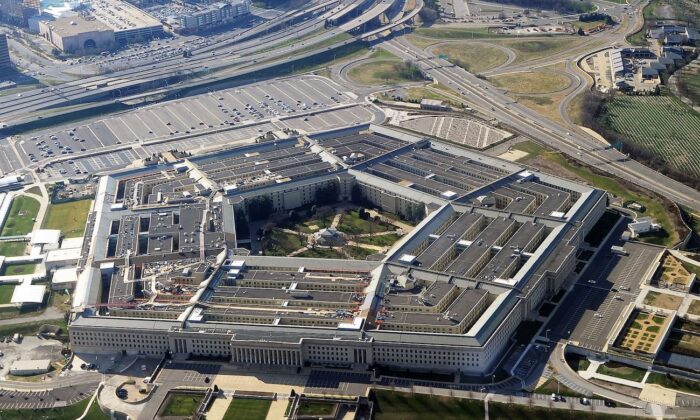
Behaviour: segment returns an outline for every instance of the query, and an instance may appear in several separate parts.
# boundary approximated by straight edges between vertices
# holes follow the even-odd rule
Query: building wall
[[[51,22],[45,22],[41,21],[39,24],[39,33],[50,42],[63,52],[70,53],[81,53],[85,51],[84,45],[89,40],[95,41],[95,50],[108,50],[113,48],[115,39],[113,30],[95,31],[86,31],[75,35],[63,36],[60,32],[53,29]]]

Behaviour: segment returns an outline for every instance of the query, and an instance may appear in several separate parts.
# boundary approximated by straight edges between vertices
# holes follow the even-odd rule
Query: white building
[[[638,218],[635,222],[628,224],[628,229],[630,230],[632,238],[635,238],[643,234],[660,230],[661,229],[661,225],[655,222],[653,218],[649,217]]]
[[[35,246],[41,247],[44,252],[59,249],[61,232],[60,230],[48,229],[40,229],[32,232],[31,236],[30,245],[34,247]]]
[[[77,268],[76,266],[69,266],[57,269],[53,274],[52,279],[52,290],[70,290],[74,289],[78,279]]]
[[[50,370],[51,366],[51,361],[47,359],[42,359],[40,360],[18,360],[14,362],[10,368],[10,374],[17,376],[28,376],[41,374],[46,373]]]
[[[130,208],[112,212],[108,200],[96,206],[95,227],[91,241],[91,263],[79,276],[74,303],[76,317],[68,330],[75,353],[126,353],[160,356],[169,351],[175,358],[228,356],[233,364],[339,367],[366,370],[373,367],[479,375],[493,373],[522,321],[535,319],[542,300],[557,293],[575,270],[578,247],[606,209],[605,192],[546,174],[525,172],[522,166],[435,141],[429,141],[378,127],[371,127],[372,132],[344,132],[316,138],[313,150],[302,142],[277,142],[274,149],[265,143],[192,160],[202,178],[217,176],[219,195],[210,210],[221,204],[223,209],[207,220],[234,220],[232,211],[261,196],[268,196],[275,211],[281,212],[314,202],[317,189],[330,182],[337,183],[340,200],[349,200],[353,189],[385,211],[408,214],[424,208],[418,225],[390,249],[382,261],[259,256],[220,252],[218,232],[226,230],[226,224],[202,233],[211,238],[193,256],[208,255],[214,269],[188,293],[173,294],[162,290],[134,290],[136,265],[144,262],[172,267],[167,283],[179,282],[184,291],[190,275],[179,266],[180,253],[163,254],[182,227],[192,225],[187,212],[201,203],[156,208],[148,199],[133,193]],[[157,172],[128,170],[101,178],[96,196],[114,197],[119,184],[134,191],[147,172],[154,183],[175,182],[177,170],[160,165]],[[374,156],[349,168],[329,165],[328,160],[290,168],[264,167],[277,157],[297,154],[312,162],[321,147],[326,154],[356,152]],[[227,175],[234,164],[254,167],[247,188],[222,194],[231,178],[243,179],[239,173]],[[113,254],[107,255],[106,237],[116,219],[131,226]],[[140,250],[132,248],[127,233],[137,228],[159,231]],[[152,305],[152,293],[167,294],[163,300],[182,302],[177,305]],[[179,241],[193,248],[192,228]],[[109,316],[94,316],[97,306],[109,308]],[[227,238],[227,246],[235,247],[238,238]],[[405,291],[400,283],[415,286]],[[141,202],[149,203],[147,209],[139,208]],[[293,165],[287,157],[281,165]],[[100,298],[108,292],[107,304]]]
[[[18,284],[14,289],[13,294],[11,299],[11,303],[17,306],[32,305],[39,305],[43,303],[46,291],[46,285],[34,285],[27,283]]]

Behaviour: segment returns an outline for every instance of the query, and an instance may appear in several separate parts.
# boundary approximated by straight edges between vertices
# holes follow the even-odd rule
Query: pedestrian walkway
[[[289,400],[285,398],[281,398],[280,399],[278,395],[278,399],[272,402],[266,418],[266,420],[276,420],[284,418],[286,410]]]
[[[676,392],[672,390],[664,388],[655,384],[645,384],[639,397],[643,401],[672,407],[675,406],[676,400]]]
[[[214,400],[209,409],[206,415],[207,420],[222,420],[231,402],[231,397],[227,395],[217,396]]]

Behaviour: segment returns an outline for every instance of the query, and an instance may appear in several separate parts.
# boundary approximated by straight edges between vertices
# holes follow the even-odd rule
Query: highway
[[[418,11],[419,7],[381,28],[329,46],[309,47],[332,39],[342,34],[358,29],[364,30],[365,25],[389,10],[394,4],[394,0],[379,0],[375,3],[367,0],[356,0],[350,3],[343,3],[320,15],[287,28],[281,31],[255,38],[213,51],[210,55],[197,53],[190,59],[179,57],[148,66],[118,72],[106,77],[96,77],[64,84],[59,86],[26,92],[20,98],[0,98],[0,122],[10,125],[33,121],[37,118],[41,118],[42,110],[73,104],[108,99],[114,94],[121,96],[137,93],[144,86],[170,88],[173,83],[179,83],[177,88],[210,82],[223,78],[252,74],[269,67],[335,49],[400,25],[413,18]],[[358,4],[370,7],[360,15],[337,27],[315,34],[325,26],[326,20],[346,15],[348,11],[356,8]],[[242,33],[236,36],[240,39],[247,39],[251,37],[250,33]],[[290,38],[303,40],[286,46]],[[253,29],[259,33],[265,32],[261,25]],[[195,77],[196,81],[189,83],[180,82]],[[327,8],[334,2],[321,3]],[[323,10],[316,6],[313,11]]]
[[[401,38],[382,43],[391,52],[405,59],[416,61],[421,68],[439,82],[449,86],[467,98],[469,102],[486,114],[492,115],[503,123],[561,151],[575,159],[662,195],[678,203],[696,209],[700,209],[700,192],[661,174],[629,158],[615,149],[607,148],[598,140],[564,127],[517,103],[487,82],[444,60],[430,56]]]
[[[194,50],[191,58],[177,57],[159,62],[113,73],[108,76],[98,76],[66,83],[49,88],[36,89],[17,96],[0,98],[0,121],[9,125],[16,116],[24,121],[36,117],[28,113],[48,108],[60,106],[76,101],[85,101],[104,96],[112,92],[171,77],[180,78],[187,75],[194,75],[204,70],[209,70],[259,60],[263,60],[273,55],[292,51],[303,48],[304,43],[272,51],[274,46],[292,39],[301,38],[323,27],[327,19],[345,15],[348,8],[357,3],[367,3],[367,0],[356,0],[350,3],[343,3],[326,12],[309,19],[310,15],[336,4],[338,0],[331,0],[302,11],[286,14],[263,24],[242,32],[230,39]],[[344,31],[337,29],[322,32],[317,36],[307,41],[308,44],[322,42]],[[267,35],[270,30],[303,17],[308,19]],[[271,51],[252,57],[255,52],[264,50]]]

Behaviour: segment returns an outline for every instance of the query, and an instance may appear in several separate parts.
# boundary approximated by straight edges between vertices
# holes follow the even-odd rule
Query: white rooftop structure
[[[38,285],[24,284],[24,283],[15,287],[11,300],[11,303],[15,304],[36,303],[43,303],[44,297],[46,290],[46,285]]]
[[[32,246],[37,245],[58,245],[60,240],[61,230],[45,229],[40,229],[33,232],[32,234],[30,243]]]
[[[80,237],[70,238],[64,238],[61,244],[61,249],[81,248],[83,243],[83,238],[81,235]]]
[[[77,268],[76,266],[69,266],[67,267],[63,267],[55,271],[52,278],[52,289],[57,290],[66,289],[70,289],[74,288],[76,283],[78,279]]]

